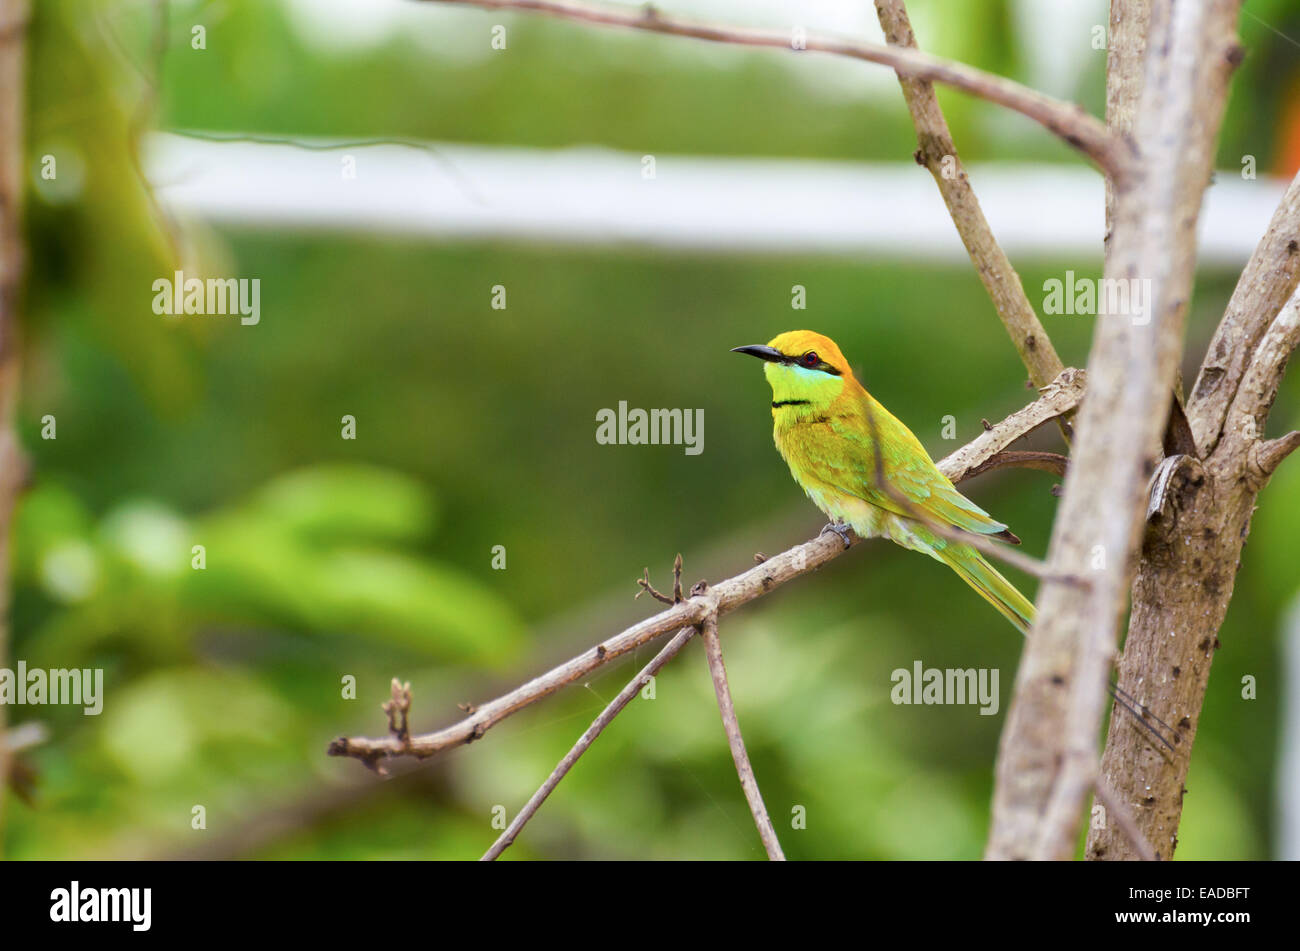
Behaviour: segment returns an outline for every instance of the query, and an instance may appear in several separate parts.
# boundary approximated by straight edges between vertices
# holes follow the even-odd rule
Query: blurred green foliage
[[[3,854],[19,858],[214,855],[284,858],[474,858],[493,840],[493,809],[514,813],[595,714],[650,655],[648,648],[500,725],[487,738],[389,783],[323,753],[332,735],[381,733],[390,677],[412,681],[415,726],[432,727],[654,610],[631,597],[642,566],[662,585],[675,552],[685,553],[687,579],[727,577],[821,527],[771,446],[767,389],[753,365],[726,352],[802,323],[836,337],[868,386],[940,457],[1028,399],[1023,373],[972,270],[784,254],[755,258],[232,230],[183,247],[146,198],[130,153],[154,60],[151,7],[53,1],[40,3],[33,31],[31,155],[56,147],[84,177],[68,195],[32,188],[28,351],[21,425],[34,470],[16,522],[15,656],[34,666],[103,667],[107,694],[101,717],[58,706],[15,711],[48,722],[53,739],[26,756],[41,778],[31,804],[11,798]],[[625,150],[908,160],[915,139],[899,100],[821,91],[777,55],[719,48],[709,57],[678,55],[675,41],[511,17],[511,56],[439,55],[453,30],[487,30],[490,15],[426,8],[428,32],[342,53],[305,42],[278,3],[172,4],[157,102],[163,127],[290,136],[375,136],[545,146],[593,142]],[[751,756],[788,855],[799,858],[976,858],[982,850],[998,732],[1006,711],[891,705],[889,672],[903,666],[997,667],[1005,706],[1022,640],[941,565],[878,542],[724,620],[728,668]],[[700,647],[692,644],[602,736],[508,854],[512,857],[753,858],[761,855],[725,744]],[[1297,592],[1300,466],[1285,466],[1263,497],[1221,641],[1189,782],[1179,857],[1268,857],[1277,738],[1279,615]],[[149,310],[152,281],[192,254],[262,278],[262,323],[165,322]],[[622,400],[633,406],[703,407],[705,452],[595,444],[595,413]],[[1005,2],[946,5],[934,49],[1014,76],[1021,69]],[[991,121],[989,107],[945,93],[954,132],[968,159],[1074,160],[1043,133]],[[962,487],[1041,552],[1057,505],[1041,472],[1000,472]],[[1225,164],[1255,148],[1267,77],[1247,63],[1224,137]],[[1192,306],[1189,354],[1199,355],[1232,288],[1232,274],[1202,274]],[[1083,364],[1092,327],[1081,317],[1044,318],[1067,364]],[[1045,279],[1098,262],[1022,262],[1030,295]],[[1293,378],[1272,414],[1277,431],[1300,425]],[[1080,79],[1079,98],[1099,111],[1101,66]],[[1279,41],[1245,23],[1243,33],[1273,57]],[[807,286],[809,311],[791,317],[789,289]],[[208,24],[207,50],[188,50],[192,22]],[[510,287],[508,310],[489,309],[490,286]],[[1260,678],[1259,700],[1240,700],[1242,675]],[[940,438],[945,415],[957,418],[958,442]],[[339,436],[345,414],[358,420],[355,441]],[[193,806],[206,807],[207,830],[191,829]],[[45,415],[57,417],[57,440],[40,437]],[[505,546],[506,570],[491,569],[495,545]]]

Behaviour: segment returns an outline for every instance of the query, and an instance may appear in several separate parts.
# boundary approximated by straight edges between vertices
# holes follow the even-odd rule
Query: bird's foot
[[[851,546],[851,538],[849,534],[851,527],[845,524],[840,524],[832,522],[827,524],[819,534],[819,537],[828,533],[834,533],[843,541],[845,550]]]

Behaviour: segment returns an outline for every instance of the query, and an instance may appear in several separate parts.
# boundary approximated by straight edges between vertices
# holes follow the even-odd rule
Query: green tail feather
[[[1016,587],[1003,576],[976,550],[966,545],[952,545],[938,553],[941,560],[950,566],[965,582],[990,603],[1024,634],[1027,634],[1035,615],[1034,606]]]

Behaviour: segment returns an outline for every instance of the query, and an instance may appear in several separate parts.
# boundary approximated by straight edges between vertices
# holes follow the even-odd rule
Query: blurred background
[[[940,458],[1034,395],[924,168],[893,72],[870,64],[586,27],[529,16],[392,0],[222,0],[168,3],[43,0],[33,5],[29,91],[28,271],[21,427],[32,470],[15,525],[14,664],[104,669],[103,714],[56,706],[10,708],[11,725],[39,723],[47,738],[23,753],[2,836],[5,857],[477,858],[611,696],[653,655],[648,647],[502,723],[479,742],[382,781],[356,762],[325,757],[331,737],[382,734],[390,678],[411,681],[414,728],[431,729],[655,611],[634,585],[644,567],[662,589],[680,551],[687,581],[720,580],[819,531],[823,523],[771,446],[770,396],[757,366],[726,351],[804,326],[835,337],[867,386]],[[1023,641],[941,564],[877,541],[723,619],[726,659],[745,739],[787,855],[793,858],[977,858],[983,850],[996,747]],[[1299,770],[1300,610],[1300,465],[1291,464],[1263,492],[1218,651],[1191,768],[1178,858],[1300,858],[1291,770]],[[762,858],[723,736],[702,649],[694,643],[609,727],[507,853],[510,858]],[[1300,167],[1300,12],[1285,0],[1248,0],[1239,28],[1249,54],[1233,85],[1188,330],[1187,381],[1285,181]],[[1044,281],[1100,274],[1101,190],[1097,175],[1037,125],[956,92],[939,92],[971,179],[1041,314]],[[920,45],[1104,112],[1105,3],[1088,0],[911,0]],[[731,23],[880,40],[870,3],[672,0],[662,10]],[[1048,474],[1007,469],[961,486],[1041,554],[1057,504]],[[998,716],[967,706],[894,706],[892,670],[988,666],[1002,672]],[[260,320],[154,314],[154,280],[184,275],[260,280]],[[619,405],[703,409],[703,448],[596,444],[595,413]],[[1085,363],[1093,318],[1042,315],[1066,365]],[[1300,426],[1295,373],[1272,411],[1272,434]],[[1055,450],[1060,440],[1045,428],[1030,443]]]

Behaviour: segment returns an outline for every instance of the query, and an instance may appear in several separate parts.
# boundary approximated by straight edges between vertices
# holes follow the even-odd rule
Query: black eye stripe
[[[805,368],[818,370],[834,376],[842,376],[841,371],[821,359],[817,352],[809,350],[800,355],[792,356],[787,354],[783,356],[783,362],[789,365],[797,365]]]

